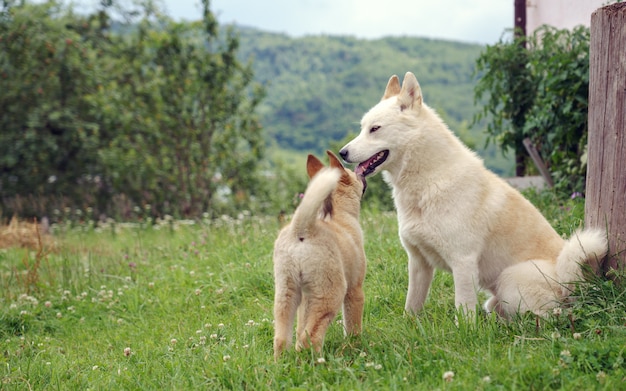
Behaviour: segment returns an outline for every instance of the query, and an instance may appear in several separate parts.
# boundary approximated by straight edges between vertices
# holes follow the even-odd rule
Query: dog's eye
[[[376,132],[376,131],[380,129],[380,126],[376,125],[377,126],[372,126],[370,129],[370,133]]]

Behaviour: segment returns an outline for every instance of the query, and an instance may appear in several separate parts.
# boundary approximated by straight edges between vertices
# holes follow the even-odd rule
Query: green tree
[[[121,46],[111,67],[123,70],[93,97],[101,108],[107,121],[105,127],[119,129],[109,147],[101,149],[101,157],[115,189],[136,204],[151,204],[156,213],[175,213],[188,216],[206,211],[218,213],[219,200],[227,197],[231,208],[246,205],[259,185],[257,163],[262,157],[264,144],[260,125],[256,118],[255,108],[264,95],[263,88],[253,82],[253,75],[250,64],[244,65],[237,60],[238,37],[230,30],[222,40],[218,35],[217,23],[209,9],[209,2],[204,0],[204,20],[199,23],[176,23],[168,19],[160,19],[156,27],[147,14],[138,27],[137,33],[127,38],[129,43]],[[119,115],[115,114],[120,107],[126,107]]]
[[[253,81],[251,63],[243,64],[236,57],[239,43],[237,35],[230,29],[221,37],[208,0],[203,0],[203,20],[196,23],[176,23],[165,16],[150,1],[130,5],[104,0],[93,15],[81,17],[54,1],[43,4],[4,4],[0,41],[4,49],[0,55],[2,119],[0,131],[0,195],[5,209],[20,212],[15,199],[34,196],[34,214],[48,214],[60,203],[49,200],[52,194],[74,207],[93,206],[97,211],[124,216],[135,207],[150,204],[151,213],[195,216],[206,211],[216,214],[248,206],[261,185],[258,163],[264,155],[264,141],[255,110],[264,95],[264,89]],[[124,17],[124,23],[110,21],[111,8]]]
[[[588,128],[589,60],[589,51],[590,33],[588,28],[580,26],[571,31],[546,27],[542,32],[534,36],[531,42],[534,52],[529,64],[538,78],[536,93],[533,104],[527,115],[523,131],[539,148],[544,160],[548,161],[557,191],[584,193],[587,161],[586,157]]]
[[[488,141],[494,142],[502,148],[520,150],[523,138],[530,138],[537,147],[552,174],[557,189],[566,192],[583,192],[586,166],[586,157],[589,51],[589,30],[582,26],[572,30],[559,30],[546,25],[528,37],[516,37],[511,41],[503,40],[492,46],[488,46],[477,60],[477,72],[480,78],[475,88],[475,102],[484,102],[482,111],[475,117],[475,122],[487,120]]]
[[[512,42],[502,39],[494,45],[486,47],[476,61],[476,72],[480,77],[475,87],[475,103],[481,103],[486,94],[486,102],[475,116],[474,124],[479,123],[484,119],[488,119],[486,131],[488,136],[487,143],[494,142],[504,150],[511,149],[516,153],[516,175],[523,175],[525,165],[523,140],[525,136],[523,131],[526,115],[532,104],[536,88],[533,75],[528,65],[530,52],[525,50],[527,38],[521,35],[515,35]]]
[[[36,198],[45,204],[53,197],[64,203],[64,198],[75,200],[86,195],[84,185],[93,180],[98,170],[97,151],[102,139],[99,126],[89,115],[89,108],[85,98],[95,87],[102,76],[97,58],[97,50],[83,25],[89,25],[90,20],[76,17],[63,11],[62,6],[54,0],[44,4],[12,6],[6,1],[1,12],[0,25],[0,200],[14,206],[29,198]],[[32,205],[22,211],[26,214],[36,214],[38,208]]]

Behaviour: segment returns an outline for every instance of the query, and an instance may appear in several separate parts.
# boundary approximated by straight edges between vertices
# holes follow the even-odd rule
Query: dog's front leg
[[[434,274],[434,269],[425,259],[419,250],[414,246],[407,244],[404,240],[403,243],[408,255],[408,288],[405,306],[405,311],[414,314],[421,310],[427,297]]]
[[[474,257],[468,257],[463,259],[458,266],[453,268],[452,271],[455,289],[455,305],[457,310],[468,316],[472,316],[475,314],[478,301],[477,294],[479,290],[479,281],[477,261]]]

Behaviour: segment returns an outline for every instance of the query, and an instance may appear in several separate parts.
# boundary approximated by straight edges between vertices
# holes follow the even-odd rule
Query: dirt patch
[[[0,226],[0,249],[5,248],[25,248],[35,250],[45,249],[48,250],[56,248],[56,242],[52,236],[48,233],[48,225],[44,222],[43,224],[35,221],[30,222],[26,221],[20,221],[14,216],[7,226]]]

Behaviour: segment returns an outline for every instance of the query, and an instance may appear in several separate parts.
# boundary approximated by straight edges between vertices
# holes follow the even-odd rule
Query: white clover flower
[[[453,380],[454,376],[455,375],[453,371],[445,371],[443,375],[443,380],[447,382],[451,382]]]
[[[225,362],[230,360],[231,358],[231,356],[229,355],[224,355],[223,357],[223,361],[225,361]]]
[[[123,352],[125,357],[131,356],[129,355],[133,354],[131,349],[130,347],[126,347]]]
[[[323,357],[319,357],[317,360],[318,365],[319,364],[321,364],[325,363],[325,359]]]
[[[582,337],[581,333],[573,333],[573,338],[576,340],[580,340]]]

